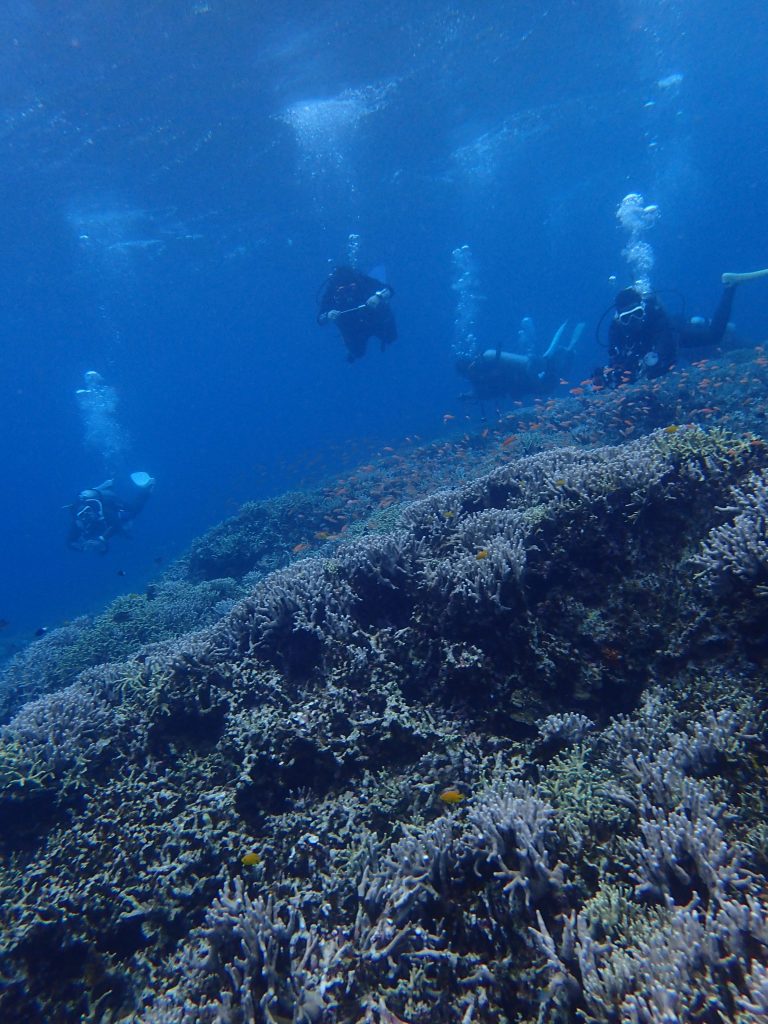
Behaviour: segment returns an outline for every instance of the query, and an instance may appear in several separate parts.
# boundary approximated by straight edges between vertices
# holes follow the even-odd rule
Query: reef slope
[[[702,1008],[745,1023],[759,1018],[768,1004],[766,894],[768,754],[765,743],[768,457],[760,440],[688,425],[661,429],[635,441],[589,450],[561,447],[516,459],[471,481],[386,510],[375,531],[266,575],[204,631],[141,649],[127,660],[89,669],[71,686],[26,704],[3,731],[0,753],[1,1016],[4,1021],[234,1022],[456,1022],[709,1019]]]

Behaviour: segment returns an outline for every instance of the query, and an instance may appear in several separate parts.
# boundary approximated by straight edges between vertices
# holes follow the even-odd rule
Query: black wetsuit
[[[378,280],[348,268],[338,268],[330,276],[321,297],[317,321],[321,324],[327,323],[329,310],[337,310],[341,314],[335,321],[348,351],[348,358],[351,362],[365,354],[368,339],[373,336],[378,337],[383,347],[397,340],[397,329],[393,313],[388,299],[382,299],[378,305],[369,307],[365,302],[378,291],[386,290],[390,298],[393,293],[392,288]]]
[[[459,359],[456,364],[457,372],[471,382],[473,390],[472,394],[461,397],[474,398],[482,401],[508,397],[517,398],[525,394],[536,394],[545,393],[551,384],[551,378],[544,373],[545,362],[541,359],[496,350],[495,357],[488,350],[470,359]]]
[[[699,348],[705,351],[715,349],[721,344],[729,324],[734,298],[736,285],[725,285],[717,307],[710,321],[702,320],[687,321],[680,327],[680,347],[688,349]]]
[[[721,344],[729,323],[736,285],[726,285],[711,321],[677,321],[672,319],[653,295],[647,296],[643,303],[643,315],[615,316],[609,327],[609,364],[612,370],[653,378],[667,372],[675,361],[679,349],[699,348],[704,351],[711,351]]]
[[[110,538],[125,531],[125,526],[139,514],[152,492],[152,487],[139,488],[129,479],[119,480],[116,487],[113,480],[81,493],[76,502],[69,506],[72,518],[67,538],[68,546],[77,550],[95,550],[105,554],[108,549]]]
[[[629,374],[656,377],[668,371],[675,359],[677,350],[677,333],[669,316],[654,296],[649,295],[642,304],[642,310],[633,316],[615,316],[609,327],[609,365],[612,370]]]

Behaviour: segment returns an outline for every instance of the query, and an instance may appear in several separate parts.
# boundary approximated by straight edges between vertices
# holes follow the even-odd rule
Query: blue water
[[[603,357],[592,341],[595,326],[617,287],[631,281],[615,211],[624,194],[637,190],[662,211],[647,239],[655,252],[654,287],[679,291],[689,312],[712,312],[722,270],[747,270],[768,265],[768,118],[768,19],[760,2],[481,2],[335,2],[256,4],[251,0],[75,1],[7,0],[0,14],[0,256],[3,447],[0,616],[9,623],[0,637],[8,645],[27,642],[35,630],[95,609],[118,593],[140,589],[197,535],[247,501],[310,484],[414,433],[426,439],[444,431],[443,414],[464,415],[451,349],[456,306],[451,251],[466,243],[472,250],[479,282],[477,337],[487,346],[515,336],[521,317],[530,315],[546,339],[567,316],[588,322],[578,372],[585,373]],[[129,540],[116,539],[105,558],[67,551],[65,503],[109,474],[103,456],[87,447],[75,393],[86,370],[97,369],[119,399],[113,420],[129,439],[128,468],[152,472],[158,487]],[[360,269],[383,268],[393,287],[401,339],[382,356],[376,345],[351,367],[335,330],[315,325],[315,296],[332,264],[346,259],[350,234],[358,234]],[[740,334],[757,341],[766,335],[768,288],[762,281],[739,291],[735,313]]]

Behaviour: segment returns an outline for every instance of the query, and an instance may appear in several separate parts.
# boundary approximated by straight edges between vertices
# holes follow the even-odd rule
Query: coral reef
[[[47,634],[11,659],[0,677],[0,722],[7,721],[23,704],[44,694],[60,690],[74,681],[79,673],[92,666],[129,657],[144,645],[176,637],[215,621],[223,615],[242,592],[233,580],[222,579],[209,582],[195,583],[170,578],[150,586],[144,594],[128,594],[118,597],[99,615],[80,618]]]
[[[722,510],[733,517],[730,521],[711,530],[701,547],[701,552],[696,561],[701,570],[701,575],[709,582],[715,584],[748,587],[761,596],[768,596],[768,475],[762,470],[751,475],[744,488],[734,487],[732,494],[733,504]]]
[[[694,424],[743,434],[752,431],[751,443],[760,446],[766,420],[762,399],[768,384],[768,361],[761,347],[730,351],[726,360],[704,361],[658,380],[605,390],[599,387],[568,388],[579,396],[536,401],[532,407],[505,414],[498,410],[495,424],[485,426],[480,433],[452,431],[452,437],[417,446],[415,438],[407,438],[403,449],[384,448],[375,462],[361,465],[345,478],[331,480],[313,492],[292,493],[243,505],[237,514],[207,532],[142,595],[123,595],[100,616],[87,616],[52,630],[10,660],[0,673],[0,721],[6,721],[23,702],[70,684],[85,667],[133,655],[140,645],[177,636],[212,622],[226,611],[226,602],[245,596],[263,576],[303,558],[332,554],[334,547],[352,537],[397,530],[407,503],[486,474],[530,454],[573,445],[617,444],[660,427],[676,433],[679,424]],[[695,569],[714,578],[715,566],[708,566],[709,546]],[[143,596],[155,606],[139,607]],[[718,535],[709,544],[726,541]]]
[[[764,599],[756,578],[732,570],[744,549],[723,527],[757,522],[768,455],[753,439],[690,424],[593,451],[555,446],[514,459],[413,502],[369,501],[366,530],[327,536],[269,569],[252,558],[260,540],[237,563],[238,579],[190,581],[184,560],[153,597],[125,598],[137,620],[131,656],[82,671],[71,685],[25,704],[0,733],[0,1015],[5,1021],[46,1022],[393,1024],[613,1021],[758,1020],[767,1000],[766,844],[760,839],[768,795],[768,691],[756,625]],[[198,546],[195,565],[224,567],[232,548],[226,530]],[[197,632],[175,636],[177,623],[191,620]]]

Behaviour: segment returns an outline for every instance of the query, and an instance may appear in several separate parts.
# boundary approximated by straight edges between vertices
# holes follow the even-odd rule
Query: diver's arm
[[[334,310],[334,291],[331,289],[326,289],[321,298],[319,311],[317,317],[317,323],[323,325],[329,320],[329,313]]]
[[[667,367],[673,363],[677,354],[677,334],[667,313],[661,305],[655,303],[652,311],[645,350],[641,355],[653,351],[657,353],[663,364]]]
[[[379,280],[366,275],[361,275],[359,281],[359,285],[363,294],[366,295],[366,301],[376,295],[381,300],[388,301],[394,294],[394,290],[387,284]]]

